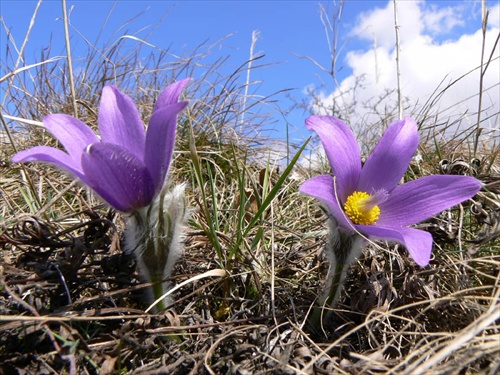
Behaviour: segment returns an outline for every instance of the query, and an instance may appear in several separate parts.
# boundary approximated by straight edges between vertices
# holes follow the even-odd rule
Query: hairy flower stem
[[[331,311],[325,311],[323,307],[334,307],[340,296],[346,277],[348,268],[357,257],[361,254],[365,241],[363,238],[356,233],[351,233],[339,228],[335,219],[331,218],[329,221],[329,234],[326,250],[330,265],[323,294],[319,301],[321,305],[314,309],[310,318],[310,322],[314,328],[322,326],[323,321],[331,315]]]
[[[183,248],[182,237],[182,230],[189,214],[184,195],[185,185],[179,185],[169,192],[165,186],[158,196],[154,199],[150,205],[135,211],[129,219],[125,233],[126,239],[125,252],[134,255],[139,273],[144,282],[152,283],[147,302],[153,303],[159,299],[152,310],[156,312],[162,311],[172,302],[170,298],[164,296],[170,289],[170,285],[164,281],[170,278],[174,265],[182,253]]]

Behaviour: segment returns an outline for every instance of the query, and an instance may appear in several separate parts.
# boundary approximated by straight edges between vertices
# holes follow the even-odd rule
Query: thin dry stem
[[[67,11],[66,0],[62,0],[63,21],[64,25],[64,30],[66,50],[68,63],[69,76],[70,90],[73,106],[73,116],[78,119],[78,110],[76,93],[74,80],[73,67],[69,29],[69,20]]]

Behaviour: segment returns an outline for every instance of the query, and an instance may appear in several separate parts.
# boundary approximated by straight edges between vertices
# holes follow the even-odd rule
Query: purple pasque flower
[[[334,218],[341,229],[353,233],[357,231],[371,239],[385,239],[395,241],[405,246],[417,264],[424,267],[429,263],[432,246],[432,237],[430,233],[409,227],[469,198],[473,197],[481,188],[481,183],[472,177],[452,175],[431,175],[399,185],[398,182],[402,179],[418,146],[419,140],[417,123],[412,118],[405,118],[390,125],[369,157],[362,167],[359,147],[349,126],[340,120],[329,116],[311,116],[306,121],[306,127],[318,134],[325,150],[335,178],[328,175],[322,175],[311,178],[301,185],[300,192],[316,198],[325,205],[329,214]]]
[[[184,109],[188,102],[178,102],[179,96],[190,79],[184,79],[168,86],[158,98],[146,132],[144,125],[138,110],[130,97],[122,93],[115,86],[107,86],[103,89],[98,116],[100,139],[86,124],[71,116],[64,114],[52,114],[45,117],[43,123],[46,129],[63,145],[67,152],[49,146],[38,146],[17,153],[12,157],[12,162],[25,162],[32,161],[52,163],[74,175],[100,195],[110,205],[123,212],[129,212],[148,205],[161,190],[166,177],[173,151],[178,113]]]

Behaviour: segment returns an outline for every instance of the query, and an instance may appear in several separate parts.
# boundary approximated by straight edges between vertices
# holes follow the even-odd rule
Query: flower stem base
[[[339,300],[347,274],[348,269],[353,262],[361,253],[365,243],[365,239],[355,232],[349,232],[339,227],[334,219],[329,219],[329,237],[327,242],[326,251],[330,265],[325,284],[325,289],[319,300],[319,306],[314,308],[309,318],[310,325],[315,329],[319,327],[323,327],[323,322],[327,320],[331,315],[331,311],[327,311],[325,308],[333,308]]]
[[[189,215],[184,195],[185,185],[179,185],[169,192],[165,186],[160,193],[150,205],[135,211],[129,219],[125,233],[126,239],[125,251],[134,255],[139,273],[144,282],[152,283],[148,297],[148,302],[153,303],[150,309],[155,312],[163,311],[172,301],[170,296],[166,296],[170,288],[169,284],[164,281],[171,276],[175,263],[183,252],[182,234],[184,225]]]

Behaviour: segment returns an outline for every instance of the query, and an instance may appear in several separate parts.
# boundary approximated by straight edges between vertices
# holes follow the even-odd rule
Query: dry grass
[[[229,76],[220,75],[225,59],[205,64],[209,46],[194,51],[190,56],[172,60],[168,52],[158,50],[140,61],[142,42],[122,52],[120,42],[98,54],[91,47],[83,75],[75,77],[75,94],[79,118],[95,127],[100,93],[104,84],[114,83],[134,97],[146,122],[158,92],[176,77],[205,75],[189,87],[190,109],[180,118],[172,180],[189,182],[188,200],[195,209],[187,232],[185,255],[174,272],[176,303],[160,314],[149,314],[141,296],[146,285],[140,283],[133,261],[121,252],[123,221],[120,214],[106,208],[90,192],[50,166],[31,164],[25,166],[9,164],[15,149],[56,142],[38,126],[9,122],[13,142],[2,139],[0,191],[2,195],[0,287],[0,373],[77,374],[491,374],[500,372],[500,179],[499,150],[486,143],[480,150],[479,163],[472,159],[464,137],[435,144],[428,141],[421,146],[422,161],[413,163],[405,179],[436,173],[474,174],[486,186],[475,198],[418,225],[434,234],[435,248],[430,266],[420,269],[401,247],[374,243],[351,268],[345,290],[329,324],[321,329],[307,326],[306,318],[314,304],[327,270],[322,250],[326,232],[326,217],[317,204],[296,192],[301,182],[319,172],[296,165],[293,174],[282,180],[283,166],[267,162],[270,155],[298,149],[289,144],[271,143],[260,133],[272,119],[264,108],[272,108],[272,98],[248,97],[247,62]],[[18,73],[14,55],[6,70],[15,72],[4,80],[5,99],[1,114],[39,122],[48,113],[74,113],[73,100],[67,93],[68,66],[64,61],[46,62]],[[188,142],[192,130],[202,175],[197,176]],[[275,187],[279,188],[257,221],[253,219]],[[430,119],[425,116],[416,120],[429,132]],[[239,121],[244,112],[247,127],[241,129]],[[180,342],[171,339],[173,334],[181,338]]]

